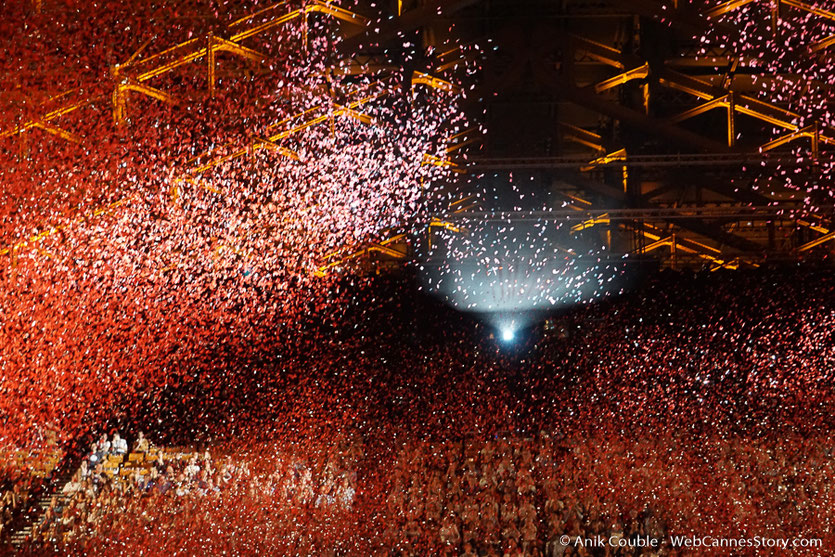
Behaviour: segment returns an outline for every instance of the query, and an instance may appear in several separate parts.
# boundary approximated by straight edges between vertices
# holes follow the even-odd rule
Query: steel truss
[[[328,1],[314,0],[299,9],[286,11],[287,1],[282,1],[235,21],[228,26],[228,39],[211,34],[184,42],[147,57],[138,58],[151,42],[146,42],[129,60],[112,68],[115,84],[110,100],[113,112],[113,121],[116,126],[125,125],[127,118],[127,93],[139,93],[172,105],[181,102],[175,95],[146,84],[150,80],[204,59],[207,63],[208,95],[215,95],[216,88],[217,52],[228,52],[257,63],[269,61],[266,56],[241,44],[245,40],[295,20],[319,13],[362,27],[369,25],[368,18],[341,8]],[[313,107],[269,126],[266,137],[255,137],[246,145],[229,144],[222,146],[227,155],[215,158],[212,151],[202,153],[189,161],[190,168],[176,179],[170,193],[172,202],[176,203],[185,184],[197,185],[218,194],[223,193],[200,179],[201,174],[228,162],[266,149],[298,161],[298,154],[277,143],[312,127],[333,122],[337,118],[350,118],[367,125],[378,125],[374,118],[361,111],[363,107],[403,89],[399,78],[385,78],[344,94],[349,101],[342,105],[332,102]],[[104,96],[84,97],[77,89],[50,97],[51,102],[64,102],[60,108],[46,112],[39,118],[0,133],[0,138],[22,134],[33,129],[42,129],[59,138],[81,144],[85,140],[49,122],[107,100]],[[49,237],[73,225],[129,205],[135,200],[135,196],[129,196],[108,205],[100,207],[64,226],[48,226],[25,240],[0,249],[0,256],[10,255],[13,263],[18,252],[27,248],[34,248],[42,252],[38,245]],[[359,250],[349,247],[329,255],[317,274],[324,275],[327,269],[338,266],[337,254],[350,260],[359,253],[381,252],[393,256],[402,256],[402,252],[386,246],[400,238],[393,238]],[[414,71],[411,77],[412,87],[427,87],[449,95],[458,95],[461,89],[449,80],[424,72]],[[446,150],[448,156],[474,140],[474,130],[467,130],[449,137]],[[448,157],[441,158],[426,154],[422,163],[450,168],[459,173],[458,165]],[[407,27],[418,23],[428,16],[427,8],[406,13],[403,24]],[[441,73],[456,64],[455,52],[445,52],[436,67]],[[456,9],[467,4],[459,1],[450,3],[448,9]],[[234,246],[218,246],[220,250],[229,249],[239,252]]]

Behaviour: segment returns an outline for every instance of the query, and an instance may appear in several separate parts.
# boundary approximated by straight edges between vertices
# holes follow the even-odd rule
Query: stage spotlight
[[[515,336],[515,330],[511,327],[504,327],[501,331],[501,337],[504,342],[509,342],[513,340]]]

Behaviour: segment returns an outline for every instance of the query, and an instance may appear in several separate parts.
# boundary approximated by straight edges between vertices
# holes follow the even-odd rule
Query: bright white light
[[[510,327],[504,327],[501,332],[502,340],[506,342],[512,341],[515,336],[515,331]]]

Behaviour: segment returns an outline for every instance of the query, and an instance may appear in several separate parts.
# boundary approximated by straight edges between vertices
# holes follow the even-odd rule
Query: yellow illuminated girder
[[[260,148],[265,141],[276,146],[277,152],[282,152],[277,145],[278,142],[308,128],[330,121],[333,117],[346,116],[367,124],[373,124],[374,120],[371,116],[357,111],[358,108],[390,93],[394,87],[394,82],[387,88],[384,80],[369,85],[357,94],[359,98],[344,106],[336,105],[331,106],[321,105],[306,110],[298,115],[286,118],[270,126],[268,130],[274,129],[300,118],[308,118],[307,120],[269,136],[264,140],[256,140],[249,146],[236,149],[229,154],[193,168],[190,174],[198,174],[234,159],[247,155],[254,148]],[[424,163],[449,168],[454,172],[461,173],[465,172],[457,164],[449,160],[426,154],[424,158]],[[192,159],[192,161],[211,154],[207,152]],[[310,117],[318,112],[324,112],[316,116]],[[376,92],[367,93],[376,89],[380,90]],[[298,159],[297,155],[291,158]]]
[[[812,223],[803,219],[797,219],[796,222],[799,225],[822,234],[827,234],[831,231],[824,227],[819,226]]]
[[[779,0],[779,4],[795,8],[831,20],[835,21],[835,13],[797,0]],[[746,5],[751,3],[756,0],[730,0],[719,5],[704,12],[704,15],[710,18],[717,17],[738,9]]]
[[[797,251],[802,252],[807,251],[813,248],[828,242],[835,240],[835,232],[830,232],[816,239],[806,243],[799,247]]]
[[[728,95],[716,98],[681,113],[670,118],[669,121],[674,123],[678,123],[697,116],[718,107],[728,107]]]
[[[448,221],[442,221],[438,219],[432,219],[427,228],[427,243],[429,250],[433,250],[433,228],[439,228],[450,231],[457,234],[463,234],[468,233],[468,230],[460,226]]]
[[[284,14],[278,17],[237,33],[229,38],[232,42],[238,42],[250,37],[261,33],[292,20],[315,12],[322,13],[352,23],[365,26],[370,22],[367,18],[326,2],[316,0],[303,8]],[[229,28],[234,28],[257,15],[264,14],[274,8],[267,8],[253,15],[241,19],[231,24]],[[287,3],[282,1],[277,7],[283,6]]]
[[[810,47],[813,52],[817,52],[825,49],[835,44],[835,35],[832,35],[815,43]]]
[[[347,22],[363,26],[366,26],[371,21],[365,17],[342,8],[333,4],[329,1],[315,0],[303,8],[306,13],[312,13],[316,12],[325,14]]]
[[[37,127],[57,118],[75,111],[81,108],[91,105],[104,97],[98,96],[97,97],[85,98],[49,112],[37,120],[32,120],[14,128],[0,133],[0,138],[16,135]],[[51,100],[72,94],[77,92],[77,90],[71,90],[55,96],[50,99]]]
[[[228,29],[232,30],[243,25],[247,22],[257,17],[263,18],[268,14],[276,11],[284,7],[289,3],[288,0],[281,0],[257,11],[239,18],[228,25]]]
[[[460,174],[466,174],[465,170],[461,168],[458,164],[448,159],[443,159],[430,154],[424,154],[423,163],[425,165],[431,165],[449,169],[454,172]]]
[[[619,69],[625,69],[625,65],[623,61],[623,54],[619,51],[602,43],[583,37],[572,35],[571,39],[574,44],[591,57],[604,63]]]
[[[466,232],[466,229],[460,226],[448,221],[442,221],[438,219],[433,219],[429,224],[429,228],[441,228],[456,233],[462,233]]]
[[[721,254],[720,250],[708,245],[689,238],[682,240],[675,234],[664,237],[664,231],[650,225],[644,224],[638,231],[653,242],[644,248],[645,251],[651,251],[667,245],[673,250],[679,249],[685,252],[693,254],[716,265],[715,270],[720,268],[737,269],[741,260],[748,264],[757,267],[756,263],[738,258],[728,261],[717,256]]]
[[[338,257],[344,251],[340,250],[325,255],[325,260],[329,262],[318,269],[315,274],[320,277],[325,276],[329,270],[339,266],[352,259],[366,255],[372,252],[384,253],[396,259],[405,259],[409,254],[386,248],[391,243],[406,239],[406,234],[399,233],[383,241]],[[441,228],[457,234],[468,234],[468,229],[452,222],[434,218],[428,223],[426,231],[428,244],[430,249],[432,248],[433,228]],[[467,203],[473,200],[475,196],[470,195],[451,203],[450,207],[456,214],[465,211],[472,207],[473,203]]]
[[[591,218],[576,225],[572,226],[571,232],[575,233],[584,230],[588,229],[600,224],[610,224],[610,218],[608,213],[605,213],[598,216]]]
[[[812,138],[812,149],[814,154],[817,155],[819,148],[819,139],[820,135],[816,123],[806,127],[789,133],[781,137],[775,139],[763,145],[759,148],[760,152],[765,152],[771,150],[800,138],[807,137]]]
[[[643,246],[642,251],[645,253],[651,252],[659,248],[667,246],[671,246],[674,244],[674,240],[673,236],[668,236],[655,241],[645,246]]]
[[[830,11],[826,10],[795,0],[780,0],[782,5],[793,7],[830,20],[835,21],[835,13]]]
[[[368,115],[358,112],[357,108],[380,97],[382,93],[378,93],[362,97],[346,106],[332,105],[334,106],[321,105],[308,109],[297,115],[286,118],[267,128],[267,131],[301,118],[308,118],[306,121],[264,138],[255,139],[252,143],[244,147],[235,148],[235,144],[226,144],[224,150],[234,149],[231,153],[194,167],[189,172],[193,174],[198,174],[232,160],[242,157],[255,150],[267,148],[299,161],[298,155],[292,151],[279,146],[278,142],[303,130],[329,121],[333,116],[345,116],[353,118],[365,123],[373,123],[373,119]],[[193,162],[211,154],[211,152],[205,152],[188,161]],[[317,112],[326,112],[315,117],[309,117]],[[369,89],[377,86],[380,82],[369,85]]]
[[[131,91],[138,92],[155,99],[174,105],[179,104],[178,100],[170,94],[155,88],[138,82],[129,78],[127,78],[118,83],[113,93],[113,117],[116,124],[122,123],[127,115],[127,107],[126,92]]]
[[[476,196],[472,195],[469,195],[455,201],[450,204],[450,209],[455,213],[460,213],[465,212],[471,210],[479,204],[476,200]]]
[[[600,93],[607,90],[624,84],[632,80],[646,78],[649,74],[649,63],[646,63],[638,67],[627,71],[599,83],[594,86],[595,92]]]
[[[478,134],[480,133],[477,128],[473,127],[448,137],[447,143],[451,144],[446,149],[446,153],[450,154],[466,146],[481,140],[481,138]],[[456,140],[464,138],[462,142]]]
[[[51,227],[24,240],[10,246],[4,248],[0,248],[0,256],[9,255],[23,248],[40,242],[74,224],[85,222],[89,217],[87,214],[74,220],[67,225]],[[94,210],[92,216],[99,216],[108,212],[120,206],[130,203],[135,198],[131,196],[112,203]]]
[[[602,137],[597,134],[576,126],[566,123],[560,122],[560,126],[566,129],[568,132],[563,134],[564,139],[586,146],[596,151],[601,152],[605,151],[602,145]]]
[[[399,251],[388,247],[390,244],[406,238],[406,234],[401,233],[373,245],[367,246],[337,258],[338,252],[334,252],[325,256],[325,260],[334,259],[318,268],[314,273],[317,277],[324,277],[330,269],[344,265],[349,261],[364,256],[366,256],[373,252],[382,253],[396,259],[401,260],[408,257],[408,252]]]
[[[560,192],[562,195],[584,206],[585,207],[579,207],[573,204],[569,205],[569,208],[579,211],[584,211],[593,205],[591,202],[582,198],[577,195],[568,192]]]
[[[733,146],[735,142],[735,130],[734,113],[743,114],[791,131],[799,130],[798,122],[802,121],[800,115],[785,109],[776,104],[763,101],[750,96],[736,93],[732,90],[720,93],[720,89],[708,82],[667,68],[659,70],[658,81],[663,86],[685,92],[708,102],[673,118],[674,122],[689,118],[718,106],[724,106],[728,112],[728,145]],[[623,69],[627,64],[634,65],[638,59],[633,56],[626,56],[617,50],[592,40],[572,35],[571,39],[575,47],[596,59],[614,67]],[[784,0],[784,3],[824,16],[829,13],[792,0]],[[835,144],[835,138],[819,134],[820,141],[829,144]]]
[[[627,153],[625,148],[624,148],[595,159],[589,162],[588,165],[581,167],[581,171],[587,172],[599,166],[609,164],[613,162],[623,161],[627,161]]]
[[[173,46],[153,55],[137,60],[137,56],[150,44],[151,40],[147,41],[123,64],[114,66],[113,74],[117,82],[112,98],[114,119],[117,123],[124,121],[127,106],[123,95],[125,88],[122,79],[127,76],[132,84],[126,89],[144,93],[167,102],[173,101],[173,97],[153,88],[143,89],[143,82],[172,71],[177,68],[205,57],[209,58],[209,87],[212,92],[214,87],[215,53],[219,51],[227,51],[251,60],[260,61],[264,59],[263,55],[240,44],[244,39],[254,36],[306,14],[321,13],[359,25],[368,25],[369,19],[322,0],[314,0],[303,8],[279,15],[267,21],[236,32],[228,40],[209,35],[208,39],[195,38]],[[38,123],[44,123],[104,99],[100,96],[84,99],[48,113],[34,120],[0,133],[0,138],[21,133],[36,127]],[[248,21],[286,6],[288,2],[281,2],[229,24],[230,31],[234,31]],[[169,57],[174,58],[158,65],[159,61]]]
[[[80,136],[71,132],[44,122],[34,122],[32,127],[40,129],[44,131],[62,138],[67,141],[80,144],[83,140]]]
[[[450,82],[425,73],[414,71],[411,82],[413,86],[419,84],[423,84],[435,89],[436,89],[450,93],[458,93],[462,90],[460,87]]]
[[[297,161],[301,160],[298,153],[287,148],[278,145],[273,142],[266,139],[257,139],[253,144],[253,149],[257,150],[262,148],[275,151],[287,157]]]
[[[704,15],[709,18],[714,18],[735,10],[753,2],[755,0],[730,0],[719,5],[704,12]]]

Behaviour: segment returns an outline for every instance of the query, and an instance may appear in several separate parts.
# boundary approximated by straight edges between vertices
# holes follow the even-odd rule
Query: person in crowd
[[[122,438],[117,431],[113,436],[110,451],[112,454],[119,455],[123,455],[127,454],[128,450],[128,445],[126,440]]]

